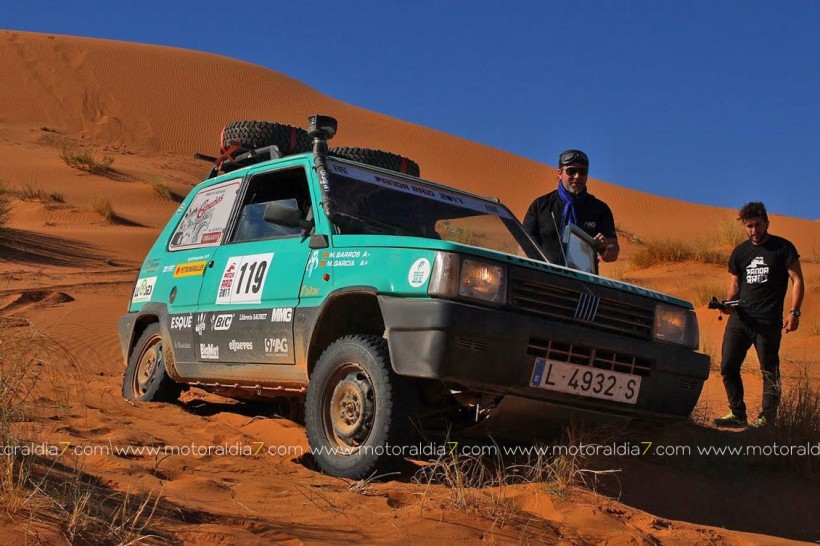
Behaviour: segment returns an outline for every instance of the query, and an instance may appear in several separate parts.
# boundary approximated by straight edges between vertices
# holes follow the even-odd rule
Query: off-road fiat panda
[[[224,130],[221,153],[208,178],[190,192],[153,245],[138,275],[127,314],[119,320],[119,334],[126,365],[122,393],[128,400],[174,400],[188,384],[237,398],[289,396],[303,405],[306,430],[315,461],[328,474],[353,478],[366,477],[392,452],[384,447],[406,443],[415,428],[430,426],[446,418],[448,423],[492,421],[508,407],[524,407],[534,415],[562,407],[576,411],[649,416],[689,416],[709,370],[709,357],[698,353],[698,326],[691,304],[673,297],[547,262],[514,216],[502,203],[418,178],[418,165],[405,158],[381,151],[326,146],[337,129],[334,119],[314,115],[307,130],[265,122],[234,122]],[[567,252],[594,253],[582,238],[567,244]]]

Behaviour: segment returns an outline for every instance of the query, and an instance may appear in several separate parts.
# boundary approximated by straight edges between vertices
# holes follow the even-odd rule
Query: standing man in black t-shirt
[[[722,312],[733,315],[728,320],[723,339],[721,372],[731,412],[715,421],[716,426],[742,428],[748,425],[740,369],[749,348],[754,345],[760,362],[763,379],[763,393],[762,410],[752,427],[762,427],[772,423],[776,417],[780,396],[779,350],[782,332],[797,331],[804,290],[803,278],[797,250],[788,240],[768,233],[769,222],[764,204],[760,202],[750,202],[743,206],[738,215],[750,239],[734,249],[728,264],[731,280],[726,296],[727,300],[741,299],[742,303],[733,313],[731,309]],[[791,309],[783,320],[783,309],[789,278],[792,282]]]
[[[559,181],[557,189],[536,199],[529,208],[523,221],[524,228],[542,250],[551,263],[566,265],[561,239],[565,226],[570,223],[577,225],[594,238],[600,258],[606,262],[613,262],[618,258],[619,248],[613,216],[608,205],[587,192],[587,178],[590,161],[584,152],[577,150],[567,150],[560,154],[558,168]]]

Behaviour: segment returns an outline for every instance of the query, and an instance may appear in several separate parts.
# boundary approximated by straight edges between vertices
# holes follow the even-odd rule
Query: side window
[[[237,178],[202,189],[194,198],[182,218],[170,240],[169,247],[170,251],[184,250],[218,245],[222,240],[228,220],[239,190],[241,179]]]
[[[302,218],[306,218],[310,212],[310,200],[307,179],[304,168],[296,168],[258,174],[251,178],[238,216],[237,225],[232,238],[232,242],[238,242],[297,236],[303,234],[300,228],[281,225],[265,221],[264,216],[265,209],[268,203],[275,202],[290,206],[300,211]]]

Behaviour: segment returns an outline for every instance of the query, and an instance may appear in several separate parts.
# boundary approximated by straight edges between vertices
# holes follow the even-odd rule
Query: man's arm
[[[609,206],[602,202],[604,208],[599,226],[601,230],[594,238],[596,242],[599,255],[602,261],[607,262],[613,262],[617,260],[619,255],[620,249],[617,237],[617,230],[615,226],[614,217],[612,212]]]
[[[727,289],[726,296],[725,300],[735,300],[739,294],[740,283],[740,279],[738,275],[730,274],[730,283]],[[721,313],[726,314],[731,314],[735,310],[732,308],[724,308],[726,309],[721,309]]]
[[[791,309],[800,310],[804,294],[804,284],[801,265],[798,258],[788,269],[789,276],[792,282],[792,286]],[[786,333],[797,330],[799,326],[799,317],[789,313],[784,320],[783,328]]]

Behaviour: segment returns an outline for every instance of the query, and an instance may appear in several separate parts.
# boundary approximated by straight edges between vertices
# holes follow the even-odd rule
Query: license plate
[[[545,389],[601,399],[617,401],[632,404],[636,404],[641,382],[641,377],[623,373],[604,370],[549,360],[537,357],[531,381],[531,386]]]

